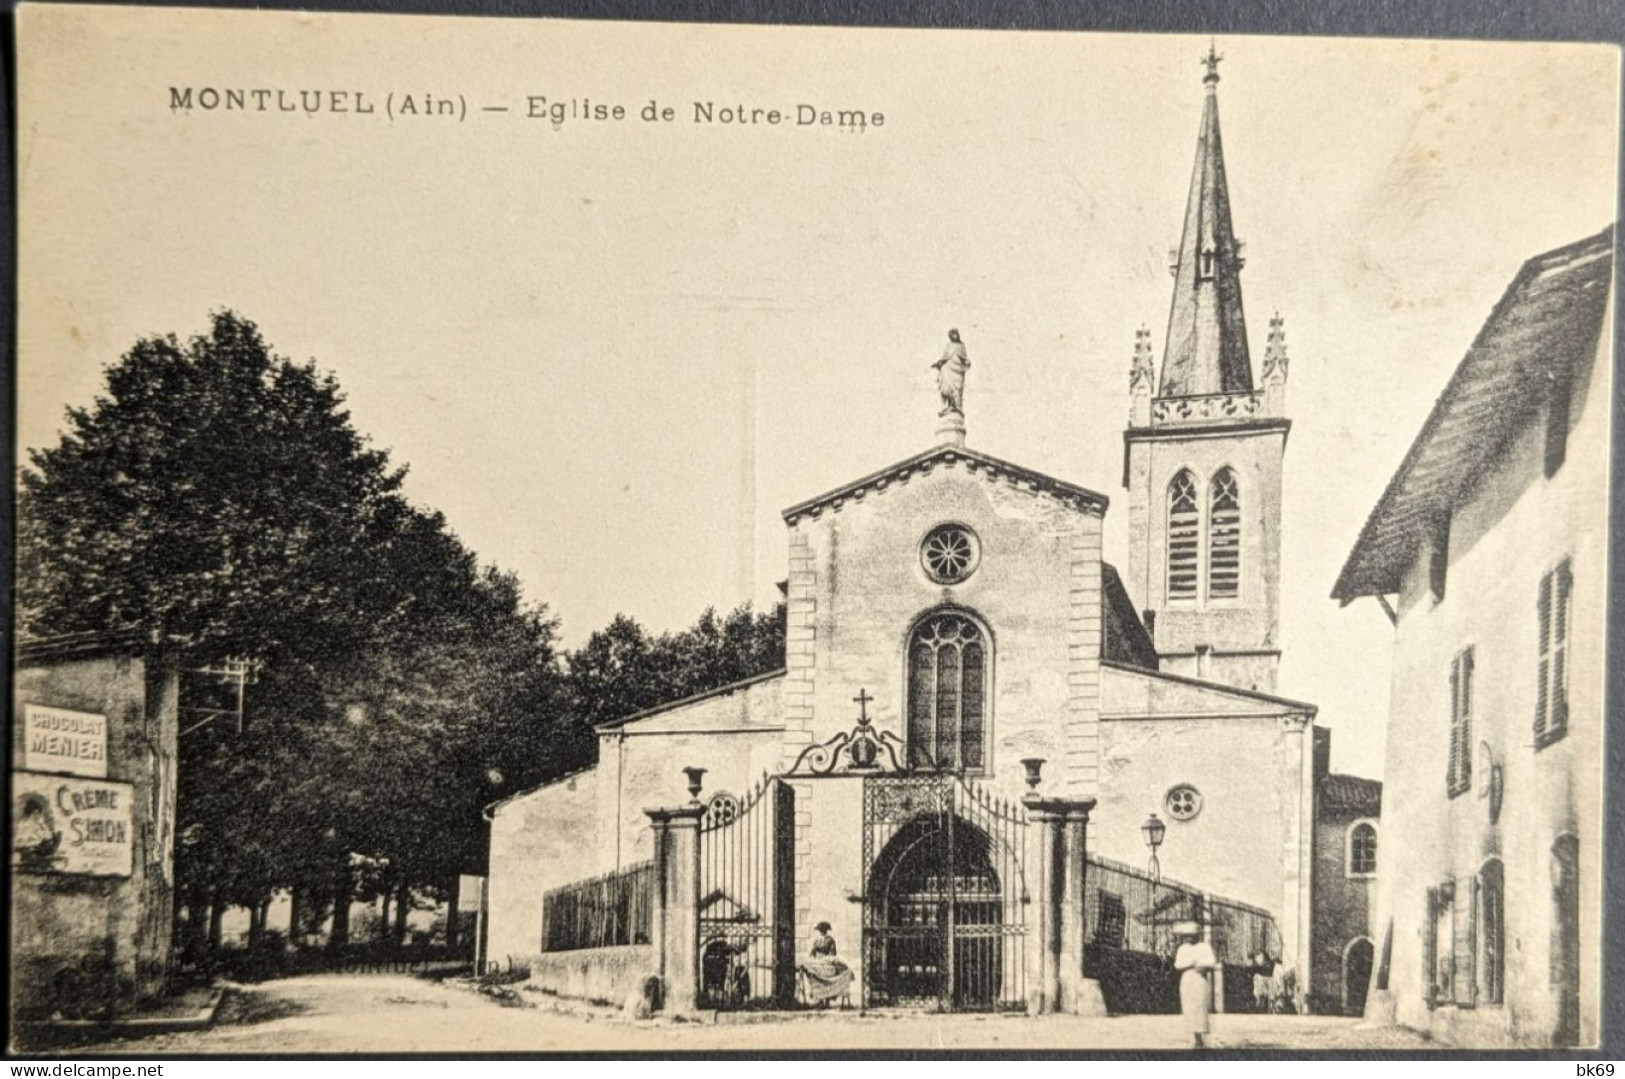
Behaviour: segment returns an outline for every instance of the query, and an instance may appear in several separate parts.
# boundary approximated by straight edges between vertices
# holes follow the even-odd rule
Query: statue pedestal
[[[963,415],[955,412],[949,412],[939,416],[938,425],[935,433],[938,444],[949,444],[962,447],[966,444],[966,432]]]

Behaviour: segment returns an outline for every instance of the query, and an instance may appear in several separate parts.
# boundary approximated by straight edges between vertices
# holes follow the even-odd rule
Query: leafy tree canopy
[[[390,548],[411,530],[412,513],[399,492],[402,476],[353,429],[335,379],[272,354],[254,324],[228,311],[214,315],[211,331],[182,346],[173,336],[139,341],[107,374],[107,392],[88,410],[72,409],[60,445],[30,453],[31,466],[23,470],[19,518],[19,599],[24,625],[36,634],[137,627],[184,645],[199,662],[228,654],[313,660],[356,650],[410,601],[410,593],[388,575]]]
[[[182,344],[172,337],[142,339],[108,371],[105,391],[90,408],[71,410],[59,444],[31,453],[19,500],[19,603],[22,625],[35,635],[137,627],[183,651],[183,664],[195,670],[235,656],[255,660],[258,678],[245,695],[245,725],[200,719],[197,693],[183,694],[180,817],[200,840],[182,850],[183,883],[246,904],[276,887],[326,878],[355,851],[387,863],[396,879],[427,885],[483,864],[483,806],[499,793],[577,765],[590,748],[567,712],[551,617],[524,603],[514,577],[480,565],[439,514],[411,506],[400,493],[404,473],[354,429],[335,378],[274,354],[252,322],[221,311],[207,333]]]

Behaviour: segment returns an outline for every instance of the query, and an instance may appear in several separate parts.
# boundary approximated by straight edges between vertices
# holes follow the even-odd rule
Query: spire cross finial
[[[869,722],[866,709],[867,704],[874,699],[872,696],[868,695],[865,688],[860,688],[860,694],[853,698],[854,703],[860,703],[860,726],[867,726]]]
[[[1203,80],[1204,84],[1211,88],[1219,82],[1220,77],[1217,70],[1219,62],[1223,59],[1222,55],[1216,53],[1216,44],[1211,38],[1209,53],[1199,61],[1208,68]]]

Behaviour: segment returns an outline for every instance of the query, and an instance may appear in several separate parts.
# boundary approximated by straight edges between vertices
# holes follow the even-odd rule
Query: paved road
[[[855,1049],[1182,1049],[1185,1043],[1177,1016],[1139,1016],[1102,1019],[1047,1017],[832,1013],[695,1022],[630,1021],[609,1010],[568,1006],[539,994],[520,992],[521,1005],[505,1004],[457,982],[438,983],[405,975],[318,975],[242,987],[230,996],[212,1030],[105,1043],[92,1050],[99,1054],[172,1054],[186,1057],[216,1053],[281,1054],[399,1052],[496,1052],[605,1050],[635,1052]],[[1219,1049],[1305,1048],[1329,1050],[1423,1048],[1426,1043],[1406,1032],[1363,1029],[1351,1018],[1248,1016],[1215,1016],[1210,1044]]]

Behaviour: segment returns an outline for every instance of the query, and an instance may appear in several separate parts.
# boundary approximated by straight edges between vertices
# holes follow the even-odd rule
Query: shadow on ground
[[[311,1007],[301,1002],[261,991],[238,988],[228,992],[216,1015],[216,1026],[250,1026],[308,1013],[312,1011]]]

